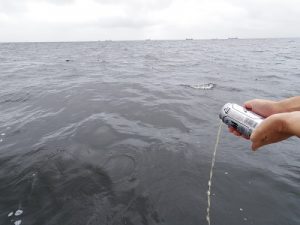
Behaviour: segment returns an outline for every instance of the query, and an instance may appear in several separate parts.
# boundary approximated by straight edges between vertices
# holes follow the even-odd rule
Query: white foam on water
[[[215,162],[216,153],[218,146],[220,138],[221,131],[223,122],[221,120],[219,128],[217,135],[216,141],[214,149],[214,151],[211,164],[210,174],[208,184],[207,199],[208,203],[207,210],[207,214],[206,219],[208,223],[208,225],[210,225],[210,212],[211,200],[210,198],[211,194],[212,178],[213,174],[213,170]]]
[[[3,142],[3,139],[0,139],[0,143]]]
[[[207,83],[205,84],[181,84],[181,86],[189,87],[190,88],[195,89],[206,90],[210,90],[212,89],[217,85],[213,83]]]
[[[1,133],[1,136],[5,136],[5,133]]]
[[[21,225],[22,220],[21,222],[21,220],[18,220],[14,222],[14,225]]]
[[[23,212],[23,210],[18,210],[15,212],[15,216],[18,216],[22,214]]]

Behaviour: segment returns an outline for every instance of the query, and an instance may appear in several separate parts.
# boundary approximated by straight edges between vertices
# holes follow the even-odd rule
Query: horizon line
[[[300,37],[296,36],[297,37],[258,37],[248,38],[233,36],[234,37],[222,38],[196,38],[188,37],[184,39],[153,39],[149,38],[143,39],[113,39],[93,40],[81,40],[55,41],[0,41],[0,43],[62,43],[81,42],[122,42],[141,41],[191,41],[220,40],[253,40],[272,39],[299,39]]]

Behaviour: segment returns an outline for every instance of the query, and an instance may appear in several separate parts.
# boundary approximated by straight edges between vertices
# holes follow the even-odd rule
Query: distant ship
[[[229,39],[227,40],[239,39],[238,37],[230,37],[226,39]]]
[[[193,40],[193,38],[186,38],[186,40]]]

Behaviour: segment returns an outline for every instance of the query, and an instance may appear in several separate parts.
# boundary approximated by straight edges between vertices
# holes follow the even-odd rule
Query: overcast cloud
[[[109,39],[116,40],[156,39],[217,38],[237,37],[244,38],[283,37],[300,37],[300,1],[295,0],[179,0],[0,0],[0,41],[72,41],[105,40]]]

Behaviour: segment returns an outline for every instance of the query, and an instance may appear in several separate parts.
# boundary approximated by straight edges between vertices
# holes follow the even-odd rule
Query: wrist
[[[296,96],[298,97],[294,97],[287,99],[282,100],[275,103],[274,102],[274,106],[276,113],[292,112],[296,111],[300,111],[300,96]]]
[[[290,135],[300,137],[300,111],[294,111],[296,112],[284,113],[285,120],[285,132]]]
[[[286,109],[286,103],[283,101],[277,101],[279,102],[275,102],[273,106],[273,113],[271,114],[283,113],[288,112]]]

